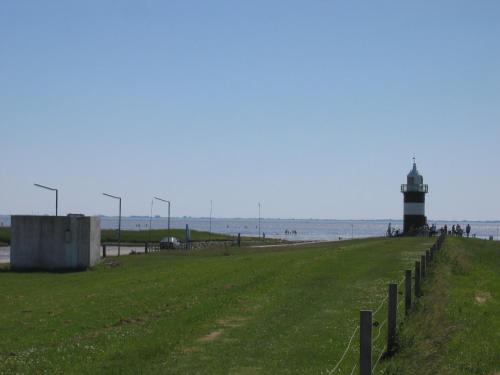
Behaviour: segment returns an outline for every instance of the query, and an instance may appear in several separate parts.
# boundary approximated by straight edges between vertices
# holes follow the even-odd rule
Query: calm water
[[[358,220],[348,221],[338,220],[290,219],[262,219],[260,224],[261,232],[266,234],[266,237],[294,240],[333,240],[368,237],[385,236],[389,220]],[[212,232],[234,235],[239,233],[243,236],[257,236],[259,231],[258,219],[212,219]],[[187,223],[191,229],[209,231],[211,221],[207,218],[171,218],[171,228],[185,228]],[[492,235],[497,240],[500,222],[477,222],[470,222],[472,228],[471,232],[480,238],[487,238]],[[132,230],[147,230],[149,226],[149,218],[143,217],[128,217],[122,219],[122,228]],[[102,229],[115,229],[118,225],[118,217],[101,217],[101,225]],[[152,219],[152,229],[167,228],[167,218],[157,218]],[[8,248],[0,248],[0,262],[9,261],[10,252]],[[436,224],[438,228],[445,224],[450,228],[457,222],[441,221],[429,221]],[[10,226],[10,216],[0,216],[0,225]],[[391,220],[392,226],[396,228],[402,228],[402,220]],[[285,230],[296,231],[297,235],[286,235]],[[141,248],[122,249],[127,252],[131,250],[141,251]],[[458,222],[464,228],[467,222]]]

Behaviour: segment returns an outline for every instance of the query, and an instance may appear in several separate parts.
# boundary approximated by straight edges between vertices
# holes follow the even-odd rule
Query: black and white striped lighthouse
[[[401,185],[401,191],[404,196],[404,233],[410,233],[418,230],[424,226],[427,222],[427,219],[425,215],[425,195],[428,191],[428,185],[423,183],[423,176],[418,172],[415,160],[413,157],[413,168],[407,176],[407,184]]]

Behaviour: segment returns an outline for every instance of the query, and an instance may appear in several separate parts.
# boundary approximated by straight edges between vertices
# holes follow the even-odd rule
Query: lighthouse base
[[[405,234],[409,234],[420,231],[426,224],[427,220],[426,216],[422,215],[404,215],[404,223],[403,230]]]

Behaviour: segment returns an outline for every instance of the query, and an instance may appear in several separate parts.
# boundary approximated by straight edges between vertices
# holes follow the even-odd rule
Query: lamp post
[[[258,220],[258,235],[260,239],[261,233],[261,204],[262,203],[258,202],[258,209],[259,213]]]
[[[170,245],[170,239],[171,235],[170,234],[170,208],[171,204],[170,200],[166,200],[158,197],[154,197],[154,199],[164,202],[168,204],[168,218],[167,225],[168,231],[169,243]]]
[[[36,186],[47,190],[54,191],[55,191],[56,195],[56,216],[58,216],[58,189],[42,185],[35,183],[34,182],[34,186]]]
[[[118,199],[119,201],[119,215],[118,234],[118,256],[120,256],[121,244],[121,197],[115,196],[105,193],[103,193],[103,195],[111,198]]]

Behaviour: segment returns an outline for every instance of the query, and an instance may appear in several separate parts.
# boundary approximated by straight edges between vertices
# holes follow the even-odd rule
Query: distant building
[[[403,230],[405,234],[417,231],[423,228],[427,223],[427,219],[425,215],[425,196],[428,192],[428,185],[423,183],[423,176],[418,172],[414,157],[413,168],[407,176],[407,184],[401,185],[401,191],[404,196],[404,225]]]

